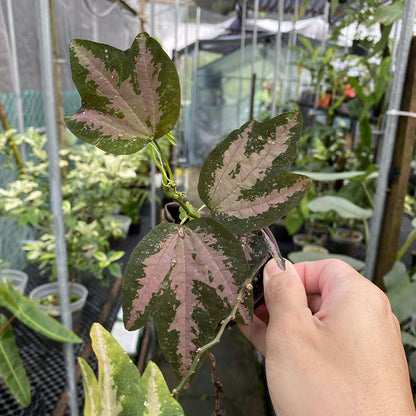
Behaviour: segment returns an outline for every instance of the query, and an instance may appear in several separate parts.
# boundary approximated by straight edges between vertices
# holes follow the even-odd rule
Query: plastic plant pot
[[[19,293],[24,294],[25,289],[28,281],[28,275],[24,272],[18,270],[5,268],[0,271],[0,284],[3,284],[4,281],[10,282],[15,288]]]
[[[125,238],[127,236],[129,229],[130,226],[132,221],[129,217],[124,215],[115,214],[110,216],[112,218],[118,222],[119,222],[121,230]]]
[[[53,317],[58,318],[61,314],[60,305],[46,304],[48,305],[42,304],[39,301],[50,295],[55,295],[59,293],[58,282],[53,282],[38,286],[29,293],[29,298],[37,303],[39,308]],[[71,302],[70,307],[72,315],[74,329],[81,322],[82,310],[85,304],[88,294],[88,290],[83,285],[76,283],[69,283],[70,297],[76,296],[78,300]]]
[[[354,257],[358,254],[363,237],[362,233],[356,230],[352,231],[348,229],[340,228],[331,236],[332,242],[332,250],[337,253],[341,254],[345,254],[349,256]]]

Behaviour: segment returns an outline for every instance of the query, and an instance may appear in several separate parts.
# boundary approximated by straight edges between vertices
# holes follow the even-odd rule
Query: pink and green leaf
[[[286,214],[299,203],[311,186],[311,180],[304,176],[287,172],[296,157],[296,145],[302,129],[302,120],[299,112],[292,112],[282,114],[270,120],[264,122],[250,121],[237,130],[232,131],[229,136],[212,151],[202,166],[198,187],[200,198],[212,212],[213,217],[239,235],[265,227]]]
[[[77,137],[106,151],[118,154],[128,154],[136,152],[152,140],[162,137],[174,127],[178,118],[180,109],[180,92],[179,81],[175,66],[158,42],[145,33],[141,33],[135,39],[130,49],[123,51],[108,45],[85,40],[73,40],[70,44],[70,56],[73,79],[82,99],[82,107],[74,115],[65,118],[67,126]]]
[[[161,224],[151,231],[137,246],[130,257],[123,283],[123,301],[124,321],[127,329],[134,330],[145,324],[149,318],[153,318],[157,326],[159,337],[159,345],[170,363],[180,376],[186,375],[191,365],[197,349],[212,340],[219,322],[228,315],[237,301],[238,294],[249,273],[248,268],[241,245],[231,232],[211,218],[200,218],[182,226],[170,223]],[[252,313],[252,300],[249,296],[239,309],[237,318],[238,322],[250,322]]]

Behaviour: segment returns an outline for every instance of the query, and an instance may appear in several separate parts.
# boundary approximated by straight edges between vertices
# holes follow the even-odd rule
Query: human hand
[[[400,326],[392,312],[388,299],[382,291],[344,262],[330,259],[314,262],[309,262],[293,265],[286,261],[287,271],[281,271],[273,259],[266,265],[264,276],[265,304],[256,309],[252,325],[240,326],[241,330],[265,357],[269,393],[278,416],[410,416],[415,414],[406,359],[400,336]]]

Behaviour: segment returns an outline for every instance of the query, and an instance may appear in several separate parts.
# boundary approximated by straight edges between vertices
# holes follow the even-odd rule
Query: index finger
[[[365,278],[348,264],[338,259],[326,259],[324,260],[298,263],[294,265],[305,287],[306,295],[320,295],[325,298],[333,289],[353,278],[359,278],[363,279]]]

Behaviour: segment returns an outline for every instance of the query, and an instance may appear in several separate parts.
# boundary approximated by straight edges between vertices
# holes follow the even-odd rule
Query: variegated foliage
[[[311,180],[304,176],[286,172],[295,159],[297,141],[301,133],[302,123],[300,112],[292,112],[282,114],[265,122],[250,121],[237,130],[233,131],[224,141],[217,146],[204,162],[199,179],[198,190],[202,200],[212,212],[213,217],[239,235],[267,226],[287,213],[298,204],[308,190],[311,184]]]
[[[295,157],[296,143],[301,131],[302,123],[300,113],[291,111],[262,123],[251,121],[229,135],[211,154],[203,165],[198,186],[200,197],[211,211],[212,219],[194,219],[183,225],[169,224],[160,225],[150,232],[137,246],[130,259],[123,284],[123,305],[125,326],[129,329],[137,329],[150,318],[154,319],[158,329],[159,343],[166,356],[181,377],[187,374],[198,348],[212,340],[219,322],[230,314],[247,279],[266,261],[271,246],[265,237],[261,241],[247,237],[246,251],[261,251],[246,260],[242,246],[233,233],[241,236],[266,226],[287,213],[300,201],[310,186],[310,178],[287,172]],[[178,78],[174,66],[157,42],[145,34],[139,34],[130,49],[124,52],[109,46],[77,39],[71,43],[71,62],[74,80],[83,100],[83,107],[74,115],[67,119],[67,125],[77,136],[105,150],[115,153],[131,153],[167,133],[175,124],[179,114],[180,98]],[[248,323],[252,314],[252,298],[250,293],[239,308],[236,319]]]
[[[186,375],[191,365],[197,349],[211,341],[220,320],[226,316],[237,302],[238,293],[249,274],[248,268],[241,245],[230,231],[210,218],[201,218],[182,226],[170,223],[161,224],[151,231],[138,245],[132,254],[124,277],[122,298],[125,324],[127,329],[135,329],[141,327],[151,316],[155,321],[159,336],[159,343],[167,358],[180,376]],[[239,315],[235,318],[241,322],[250,322],[252,310],[251,299],[249,295],[239,309]]]
[[[169,390],[161,373],[156,364],[150,362],[141,378],[138,370],[129,357],[109,332],[104,329],[100,324],[95,323],[90,332],[93,348],[98,360],[99,366],[98,380],[85,360],[78,358],[82,372],[85,398],[84,416],[130,416],[134,415],[147,416],[184,416],[183,410],[177,401],[171,397]]]
[[[77,137],[95,145],[103,150],[118,154],[130,154],[139,150],[152,140],[160,138],[173,128],[178,118],[180,109],[180,90],[178,76],[174,65],[156,40],[143,33],[137,36],[129,50],[122,51],[109,45],[101,44],[85,40],[73,40],[70,44],[70,56],[73,79],[82,99],[82,106],[79,111],[65,120],[68,127]]]

